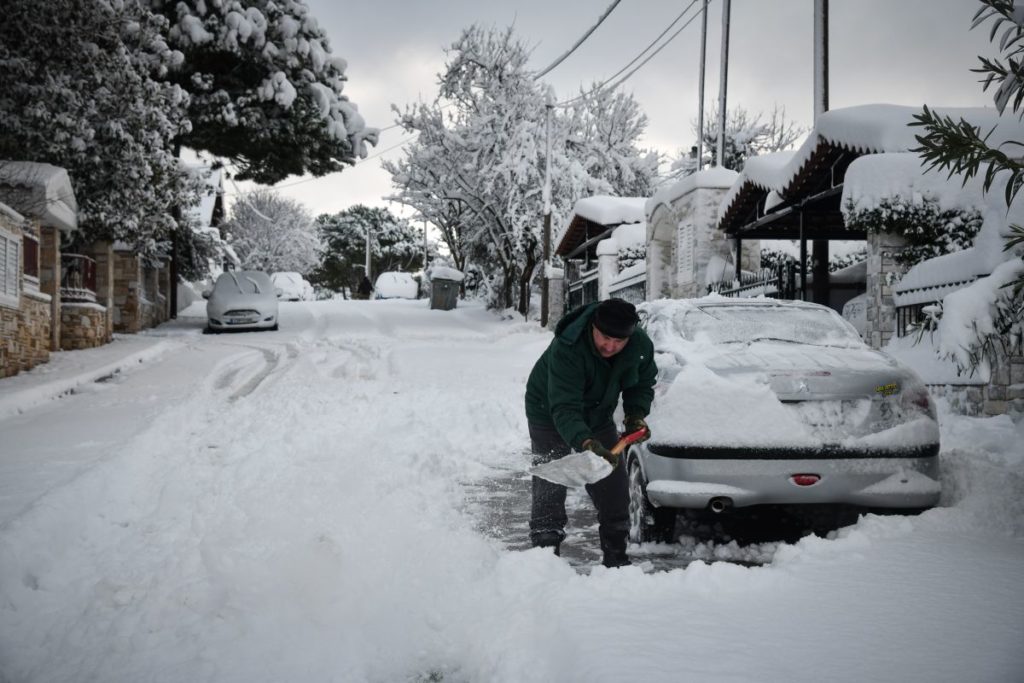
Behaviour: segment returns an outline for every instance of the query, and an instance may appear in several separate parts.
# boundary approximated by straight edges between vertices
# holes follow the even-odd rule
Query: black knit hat
[[[592,321],[595,327],[606,336],[621,339],[629,338],[634,331],[639,319],[634,305],[621,299],[612,298],[599,303],[595,310]]]

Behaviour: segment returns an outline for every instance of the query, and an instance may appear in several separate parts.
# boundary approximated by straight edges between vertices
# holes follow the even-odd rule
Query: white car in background
[[[279,289],[278,299],[284,301],[306,301],[313,300],[313,287],[300,273],[294,272],[282,271],[271,274],[271,280],[275,287]]]
[[[404,272],[384,272],[378,276],[375,284],[373,298],[378,299],[391,299],[395,298],[408,299],[418,299],[419,285],[411,274]]]
[[[219,276],[212,288],[203,291],[202,295],[207,301],[208,331],[217,332],[228,330],[257,329],[278,330],[278,290],[264,271],[239,271],[229,270]]]

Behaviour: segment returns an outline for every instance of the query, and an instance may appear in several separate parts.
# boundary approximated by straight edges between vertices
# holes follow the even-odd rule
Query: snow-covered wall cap
[[[789,164],[796,154],[796,150],[787,150],[746,158],[743,172],[738,175],[719,204],[719,216],[731,204],[745,183],[750,183],[766,190],[781,194],[787,177],[785,174]]]
[[[432,280],[437,279],[445,279],[460,282],[464,279],[465,275],[457,269],[441,265],[433,265],[428,268],[428,279]]]
[[[619,241],[613,237],[609,237],[599,242],[596,247],[596,255],[598,256],[617,255],[619,250]]]
[[[734,171],[720,167],[711,167],[697,172],[683,178],[674,184],[659,190],[646,202],[644,211],[649,218],[660,204],[671,205],[674,201],[699,188],[714,189],[730,189],[740,175]]]
[[[632,223],[620,225],[613,231],[612,236],[618,244],[620,248],[624,248],[644,245],[646,242],[647,226],[645,221],[638,223]]]
[[[0,198],[23,215],[36,218],[44,225],[57,228],[66,233],[77,231],[77,203],[69,176],[66,169],[49,164],[23,161],[0,161]]]
[[[644,209],[646,198],[630,197],[616,197],[604,195],[598,195],[577,200],[572,211],[575,215],[598,224],[608,226],[626,223],[637,223],[645,220]]]
[[[932,258],[917,264],[908,271],[894,288],[895,295],[903,295],[913,290],[921,289],[956,283],[970,282],[980,276],[989,274],[990,270],[982,254],[972,247],[964,250]]]

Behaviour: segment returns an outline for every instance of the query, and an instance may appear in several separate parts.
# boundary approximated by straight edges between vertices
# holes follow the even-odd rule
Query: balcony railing
[[[61,301],[66,302],[96,302],[96,261],[86,256],[78,254],[61,254]]]

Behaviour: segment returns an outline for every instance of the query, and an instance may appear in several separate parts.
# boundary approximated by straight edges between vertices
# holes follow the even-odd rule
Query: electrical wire
[[[558,58],[550,65],[536,74],[534,80],[539,79],[555,68],[574,52],[603,22],[622,0],[614,0],[611,4],[599,18],[596,24],[589,29],[568,51]]]
[[[601,90],[606,90],[610,91],[616,89],[632,76],[670,43],[700,15],[700,10],[692,16],[637,66],[618,81],[611,85],[609,83],[643,56],[659,40],[693,7],[697,0],[691,0],[690,4],[657,37],[632,60],[625,66],[611,76],[607,78],[588,93],[583,93],[571,99],[558,103],[553,106],[566,107],[583,99],[591,93]]]

